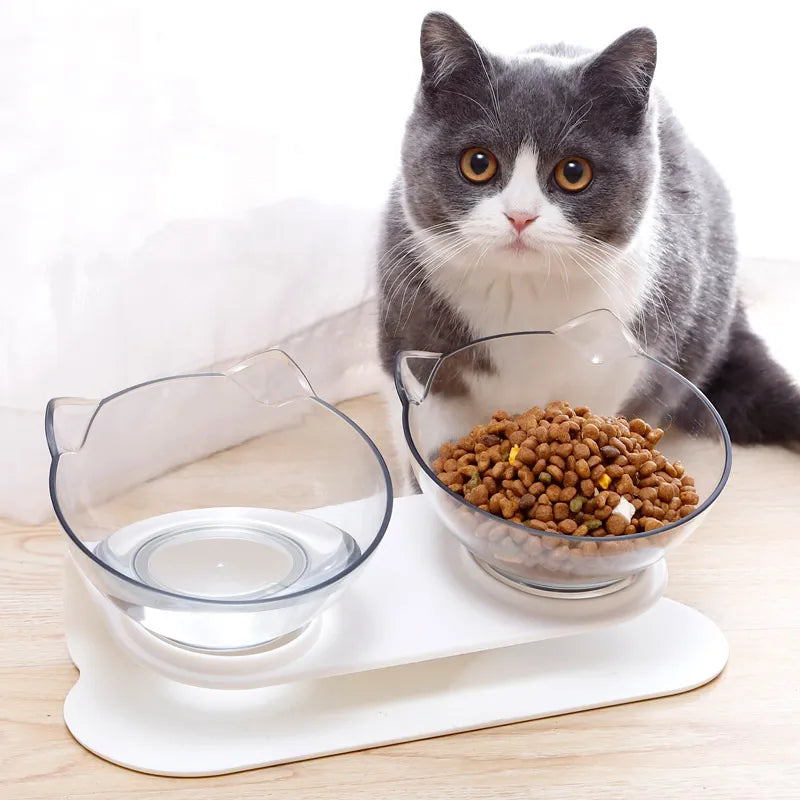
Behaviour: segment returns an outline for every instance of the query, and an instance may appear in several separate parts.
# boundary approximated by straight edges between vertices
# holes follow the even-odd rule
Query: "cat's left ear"
[[[582,69],[581,80],[585,89],[600,105],[626,113],[631,133],[638,129],[648,105],[651,86],[656,65],[657,45],[655,34],[649,28],[637,28],[624,34],[588,62]]]

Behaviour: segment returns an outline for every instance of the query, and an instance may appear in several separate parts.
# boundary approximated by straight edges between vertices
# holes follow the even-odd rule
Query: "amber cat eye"
[[[492,179],[496,173],[498,168],[498,163],[496,157],[489,151],[483,148],[474,147],[468,149],[461,155],[460,162],[460,169],[463,176],[471,182],[476,184],[485,183]]]
[[[591,165],[587,160],[580,157],[569,157],[560,161],[555,168],[554,173],[554,178],[559,187],[568,192],[578,192],[586,188],[590,183],[592,179],[593,173]]]

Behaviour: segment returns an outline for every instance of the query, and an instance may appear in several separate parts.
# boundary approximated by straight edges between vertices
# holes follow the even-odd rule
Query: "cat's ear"
[[[657,45],[655,34],[649,28],[637,28],[624,34],[583,66],[581,78],[585,90],[601,104],[627,113],[633,126],[638,127],[648,106],[650,90],[656,65]]]
[[[427,88],[436,89],[452,77],[466,70],[484,70],[488,59],[468,33],[449,15],[438,12],[431,12],[424,18],[421,29],[420,46],[423,70],[422,81]]]

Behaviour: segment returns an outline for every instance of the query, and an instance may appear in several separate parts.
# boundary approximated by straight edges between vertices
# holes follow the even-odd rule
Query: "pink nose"
[[[528,212],[522,212],[515,211],[504,214],[519,235],[526,227],[537,219],[539,215],[535,215]]]

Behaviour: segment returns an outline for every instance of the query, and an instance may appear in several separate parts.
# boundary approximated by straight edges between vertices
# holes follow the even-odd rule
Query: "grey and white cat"
[[[738,293],[733,219],[725,186],[705,158],[690,142],[662,96],[650,87],[656,63],[656,39],[649,29],[630,30],[598,54],[561,45],[540,47],[508,59],[485,51],[449,16],[434,12],[424,19],[421,35],[422,78],[404,138],[401,174],[389,198],[379,262],[380,308],[380,351],[383,368],[391,375],[398,350],[448,352],[482,336],[512,331],[551,329],[584,312],[607,306],[629,325],[649,352],[702,388],[723,416],[733,440],[740,443],[800,441],[800,393],[748,326]]]

